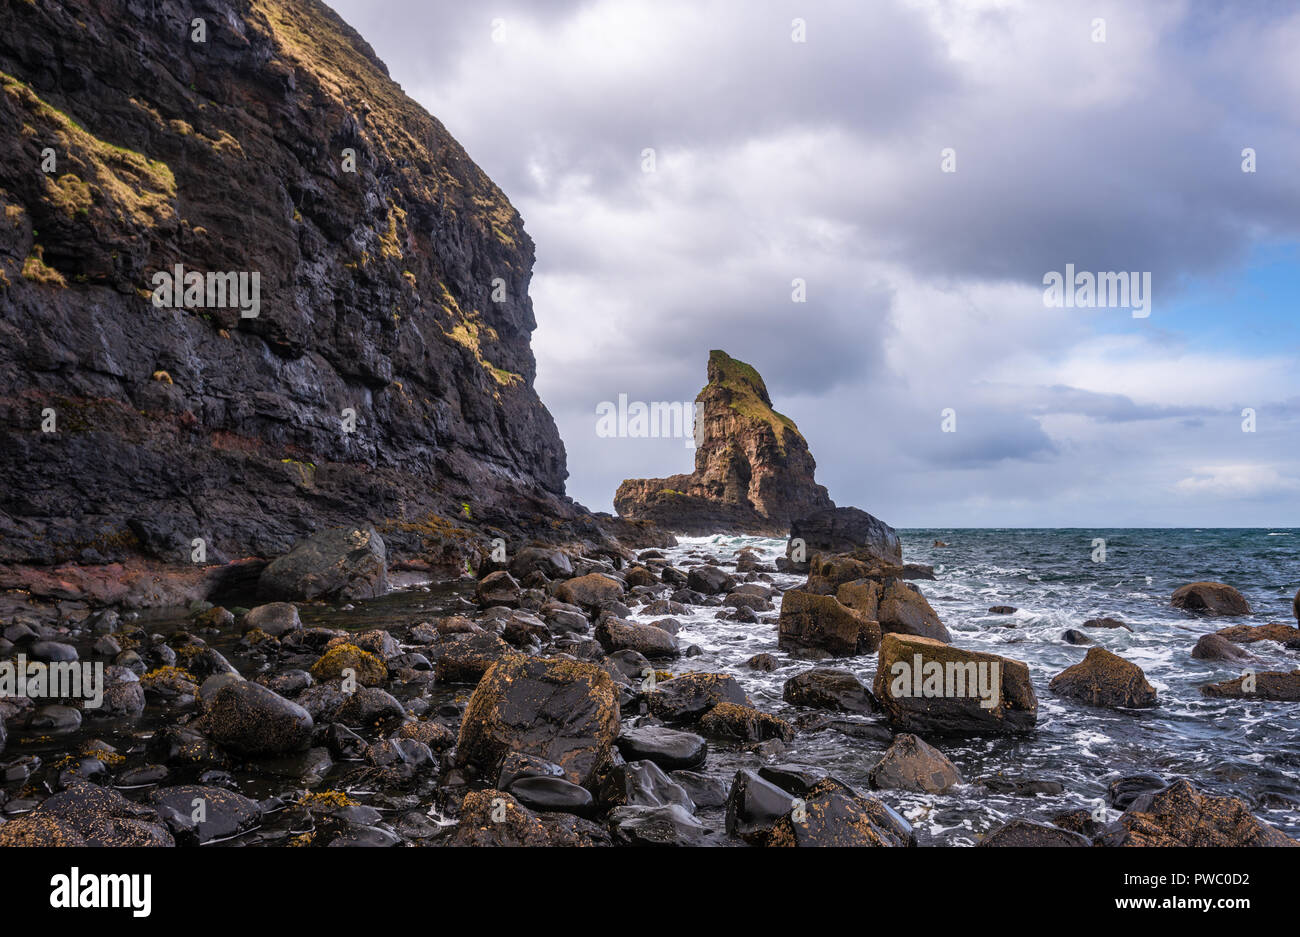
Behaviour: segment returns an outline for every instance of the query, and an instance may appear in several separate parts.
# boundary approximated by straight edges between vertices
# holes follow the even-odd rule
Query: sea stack
[[[814,480],[816,464],[794,421],[773,409],[766,385],[755,369],[720,350],[712,350],[708,362],[708,382],[696,398],[697,441],[694,472],[660,479],[628,479],[620,484],[613,502],[620,516],[633,520],[648,520],[665,529],[686,534],[707,534],[721,531],[785,537],[792,521],[835,507],[826,490]]]

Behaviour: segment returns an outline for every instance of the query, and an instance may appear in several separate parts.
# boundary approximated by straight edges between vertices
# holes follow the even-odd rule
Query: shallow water
[[[917,583],[959,645],[1027,662],[1040,704],[1035,732],[1018,738],[943,740],[937,745],[957,766],[966,782],[943,796],[885,792],[884,797],[915,824],[921,843],[963,845],[1012,816],[1042,819],[1065,809],[1095,807],[1114,778],[1139,773],[1188,778],[1206,791],[1243,797],[1261,818],[1294,836],[1300,835],[1300,703],[1210,700],[1199,695],[1199,685],[1240,675],[1240,670],[1189,656],[1198,637],[1230,624],[1291,621],[1291,600],[1300,584],[1300,530],[1025,530],[924,529],[900,531],[907,561],[934,565],[938,581]],[[728,671],[738,678],[758,707],[791,719],[799,710],[781,701],[782,683],[812,665],[778,650],[776,620],[757,625],[715,620],[716,608],[695,608],[680,619],[682,646],[694,643],[705,652],[673,669]],[[1135,629],[1087,629],[1095,643],[1141,666],[1160,696],[1158,709],[1138,712],[1096,709],[1055,697],[1046,687],[1053,676],[1084,657],[1087,648],[1068,645],[1060,634],[1092,617],[1117,617]],[[887,744],[830,730],[800,733],[781,761],[829,770],[861,789]],[[1206,579],[1229,582],[1247,597],[1255,614],[1244,618],[1200,619],[1169,607],[1169,596],[1181,584]],[[679,565],[701,552],[727,559],[741,546],[753,546],[771,562],[786,549],[782,540],[717,536],[680,539],[679,547],[663,551]],[[1063,794],[1026,796],[993,793],[978,780],[995,775],[1010,779],[1055,780],[1065,785]],[[1258,670],[1290,670],[1300,667],[1300,655],[1272,641],[1246,646],[1263,661]],[[872,656],[826,662],[850,670],[870,687],[877,660]],[[782,665],[772,673],[752,672],[744,662],[761,652],[772,653]],[[773,584],[783,590],[802,583],[804,576],[772,574]],[[1094,537],[1106,539],[1106,562],[1093,562]],[[1017,607],[1013,616],[988,614],[994,604]]]

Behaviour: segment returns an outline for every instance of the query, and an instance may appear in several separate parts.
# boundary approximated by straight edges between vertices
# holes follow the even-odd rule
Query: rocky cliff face
[[[718,350],[710,351],[707,385],[696,398],[697,442],[694,473],[659,479],[629,479],[620,484],[613,501],[621,517],[649,520],[666,529],[691,535],[725,531],[785,536],[791,521],[834,507],[824,487],[814,483],[815,462],[794,422],[773,409],[766,386],[756,370]]]
[[[398,556],[438,553],[463,523],[558,536],[592,531],[590,516],[564,498],[565,453],[555,425],[534,391],[533,311],[527,294],[534,253],[518,213],[440,124],[405,96],[363,39],[316,0],[93,0],[22,0],[0,6],[0,485],[0,563],[100,563],[142,557],[189,563],[194,538],[204,539],[208,563],[229,557],[278,555],[315,528],[371,521]],[[258,274],[259,308],[199,289],[170,308],[155,305],[156,273]]]

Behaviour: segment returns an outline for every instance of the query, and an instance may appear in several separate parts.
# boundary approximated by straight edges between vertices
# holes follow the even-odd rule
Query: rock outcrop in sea
[[[649,521],[674,532],[697,535],[724,531],[785,537],[792,521],[835,507],[825,488],[814,481],[816,464],[804,438],[792,420],[774,410],[766,385],[755,369],[720,350],[712,350],[707,365],[708,382],[696,398],[696,443],[694,472],[660,479],[628,479],[620,484],[614,498],[615,510],[624,518]]]

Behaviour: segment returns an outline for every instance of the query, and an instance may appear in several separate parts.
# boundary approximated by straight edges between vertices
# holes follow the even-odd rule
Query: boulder
[[[388,677],[387,667],[378,656],[352,644],[340,644],[329,649],[320,658],[316,660],[310,669],[311,676],[318,681],[330,681],[352,676],[358,684],[366,686],[379,686],[386,682]]]
[[[589,789],[596,771],[611,757],[619,729],[618,693],[610,674],[594,664],[566,659],[541,659],[511,655],[495,663],[480,680],[464,712],[457,748],[457,764],[474,766],[483,777],[495,778],[508,752],[532,754],[562,766],[569,781]]]
[[[1104,844],[1131,847],[1227,847],[1300,846],[1299,842],[1254,817],[1246,803],[1236,797],[1211,795],[1200,792],[1184,778],[1156,792],[1140,795],[1117,821],[1118,828],[1104,838]]]
[[[736,836],[754,845],[764,845],[777,822],[800,804],[798,798],[748,769],[742,769],[737,771],[727,798],[725,828],[729,835]]]
[[[877,618],[882,632],[921,636],[945,642],[951,642],[951,635],[922,594],[899,580],[893,580],[885,587],[879,603]]]
[[[1110,617],[1103,617],[1086,620],[1081,627],[1088,628],[1104,628],[1111,629],[1122,628],[1130,631],[1134,630],[1129,625],[1120,620]]]
[[[539,571],[549,579],[565,579],[573,576],[574,570],[572,562],[566,554],[556,548],[541,546],[528,546],[519,551],[510,562],[509,570],[518,579],[522,579],[535,571]]]
[[[1205,697],[1232,699],[1251,699],[1289,702],[1300,701],[1300,669],[1289,673],[1285,672],[1269,671],[1246,675],[1221,682],[1201,686],[1200,691]]]
[[[579,846],[608,844],[608,836],[597,826],[581,818],[565,814],[552,814],[540,818],[509,793],[494,788],[468,792],[461,801],[458,827],[447,842],[453,846],[504,846],[508,847],[531,846]]]
[[[693,566],[688,572],[687,583],[688,588],[706,595],[729,593],[736,586],[736,579],[718,567],[709,565]]]
[[[860,794],[845,784],[833,778],[827,778],[814,785],[801,799],[799,807],[777,820],[767,840],[767,845],[774,847],[813,847],[908,846],[915,845],[915,834],[910,824],[894,810],[876,798]]]
[[[944,792],[962,780],[955,766],[942,753],[913,734],[902,733],[896,736],[893,743],[881,759],[869,772],[871,787],[879,789],[897,789],[934,794]]]
[[[155,811],[131,801],[115,791],[78,778],[71,778],[66,789],[42,801],[34,810],[11,818],[0,827],[0,847],[17,846],[84,846],[107,847],[174,846],[173,836],[160,821]]]
[[[818,652],[832,656],[852,656],[874,652],[880,644],[881,627],[878,622],[866,618],[860,613],[843,605],[833,596],[815,594],[792,588],[783,594],[778,629],[778,647],[791,653],[801,655]]]
[[[877,620],[880,600],[884,590],[879,582],[865,578],[861,578],[842,583],[835,592],[836,598],[845,606],[858,612],[867,620]]]
[[[262,572],[258,581],[258,594],[265,599],[286,601],[324,599],[343,601],[375,597],[388,592],[386,550],[383,540],[372,526],[331,528],[317,533],[300,542],[287,554],[271,562]]]
[[[214,786],[182,785],[152,791],[147,799],[162,815],[168,817],[173,828],[200,844],[226,840],[254,829],[261,823],[262,811],[257,802],[239,793]],[[202,804],[202,813],[197,813],[196,804]]]
[[[1218,582],[1194,582],[1178,588],[1171,597],[1171,603],[1173,607],[1200,614],[1222,616],[1235,616],[1251,614],[1249,604],[1239,591],[1228,585]]]
[[[866,512],[854,507],[837,507],[815,512],[797,520],[792,520],[790,526],[790,539],[803,539],[809,554],[818,551],[838,553],[851,553],[867,559],[897,564],[902,563],[902,547],[896,532],[893,528]]]
[[[784,720],[750,706],[724,702],[716,705],[701,718],[699,725],[702,732],[711,737],[744,742],[758,742],[777,738],[786,743],[793,741],[795,733],[794,727]]]
[[[1038,704],[1026,664],[996,655],[956,648],[930,638],[887,634],[883,637],[872,694],[895,729],[921,734],[994,734],[1024,731],[1035,726]]]
[[[280,637],[291,632],[301,630],[303,626],[296,606],[287,602],[275,602],[258,606],[249,611],[244,617],[243,628],[245,632],[257,629],[274,637]]]
[[[477,683],[492,665],[507,655],[514,653],[514,648],[494,632],[451,634],[440,642],[435,652],[436,658],[434,667],[435,679],[438,683]]]
[[[648,658],[674,658],[680,655],[676,640],[670,633],[653,625],[626,621],[607,614],[595,627],[595,636],[607,653],[628,650],[636,651]]]
[[[667,722],[679,724],[696,723],[709,711],[721,703],[732,703],[743,706],[752,706],[751,702],[737,681],[731,675],[693,672],[676,676],[657,684],[654,690],[646,694],[646,701],[651,714]]]
[[[1261,625],[1250,625],[1242,624],[1219,629],[1216,634],[1234,643],[1253,643],[1264,640],[1269,640],[1287,644],[1300,638],[1300,629],[1281,623],[1269,623]]]
[[[624,585],[617,580],[599,573],[589,574],[562,582],[556,590],[555,597],[561,601],[580,607],[589,615],[593,615],[601,611],[614,608],[621,605],[624,593]]]
[[[508,571],[499,570],[488,574],[478,581],[476,589],[476,601],[481,608],[500,606],[512,608],[519,606],[521,586]]]
[[[223,683],[212,694],[204,699],[204,711],[200,727],[211,739],[229,751],[251,757],[282,754],[306,749],[311,742],[313,719],[306,709],[260,684],[246,681],[232,675],[219,675],[209,679]]]
[[[633,728],[624,728],[617,741],[619,750],[627,761],[650,760],[665,770],[688,769],[699,767],[705,762],[708,749],[706,740],[697,734],[660,726],[645,726]]]
[[[1081,701],[1089,705],[1112,708],[1148,708],[1156,706],[1156,691],[1147,681],[1140,667],[1100,647],[1092,647],[1082,662],[1067,668],[1051,680],[1049,687],[1056,694]]]
[[[1247,652],[1219,634],[1208,634],[1200,636],[1190,655],[1196,660],[1219,661],[1234,663],[1244,663],[1255,660],[1254,656]]]
[[[873,713],[879,709],[868,688],[851,672],[839,668],[817,667],[796,675],[787,680],[783,687],[783,699],[790,704],[844,712]]]
[[[620,806],[611,811],[608,818],[608,825],[615,841],[625,845],[644,846],[697,846],[702,844],[707,834],[705,827],[683,806],[675,804],[660,806]]]

